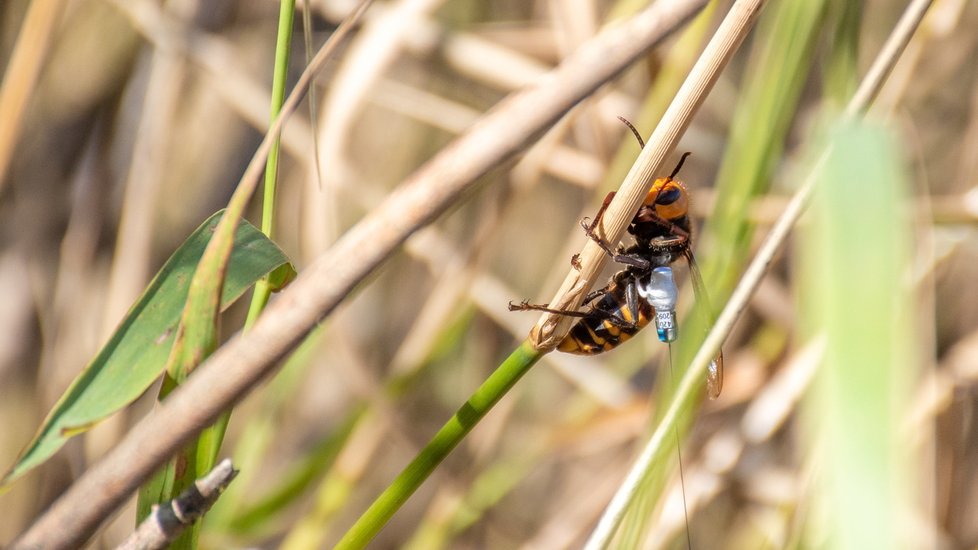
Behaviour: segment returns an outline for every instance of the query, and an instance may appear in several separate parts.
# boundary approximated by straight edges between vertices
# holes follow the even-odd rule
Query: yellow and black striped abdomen
[[[585,355],[598,354],[612,349],[630,338],[649,323],[654,314],[653,306],[643,299],[638,300],[638,312],[637,319],[628,306],[625,297],[625,284],[618,284],[601,299],[594,309],[594,316],[582,318],[559,344],[557,349],[564,352]],[[622,326],[623,323],[614,324],[604,312],[612,312],[621,319],[635,326]]]

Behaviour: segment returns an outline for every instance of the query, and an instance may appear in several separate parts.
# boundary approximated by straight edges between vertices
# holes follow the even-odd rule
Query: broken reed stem
[[[140,523],[136,530],[119,546],[117,550],[141,550],[165,548],[186,529],[201,519],[214,504],[238,473],[234,468],[230,459],[224,459],[209,472],[185,490],[176,498],[160,505],[154,505],[152,513]]]
[[[765,0],[739,0],[732,7],[701,55],[639,155],[610,204],[596,230],[597,235],[609,243],[618,243],[654,180],[654,176],[661,171],[667,157],[674,149],[718,77],[751,28]],[[577,309],[607,260],[606,254],[597,243],[589,238],[579,256],[580,269],[572,268],[549,306],[555,309]],[[568,332],[575,318],[551,313],[544,313],[531,331],[530,339],[537,350],[552,350]]]

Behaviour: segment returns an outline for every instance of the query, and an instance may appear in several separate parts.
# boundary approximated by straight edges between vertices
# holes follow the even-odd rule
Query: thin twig
[[[687,370],[667,410],[624,481],[621,488],[609,504],[585,548],[592,549],[606,548],[623,517],[654,457],[678,419],[682,406],[700,386],[707,366],[741,314],[767,272],[775,255],[804,210],[812,193],[820,166],[826,155],[824,153],[805,181],[792,198],[744,274]],[[931,0],[914,0],[906,10],[846,108],[846,116],[857,116],[866,110],[916,29]]]
[[[864,112],[868,108],[879,92],[913,34],[919,26],[925,14],[931,5],[933,0],[913,0],[908,6],[881,49],[857,90],[847,106],[846,116],[855,116]]]
[[[151,513],[123,543],[119,545],[118,550],[154,550],[164,548],[179,536],[185,529],[203,516],[213,505],[238,473],[233,467],[230,459],[225,459],[220,462],[207,474],[197,480],[177,497],[169,502],[159,505],[154,505]]]
[[[143,481],[174,452],[212,422],[224,410],[242,398],[369,274],[415,231],[445,211],[483,175],[520,150],[588,94],[609,81],[703,7],[705,0],[658,2],[632,18],[592,39],[534,86],[509,97],[406,180],[395,192],[335,243],[333,247],[311,264],[269,307],[247,335],[237,335],[202,364],[188,380],[136,426],[112,451],[86,472],[10,548],[57,548],[78,546]],[[268,135],[274,135],[295,108],[292,95]],[[250,164],[245,176],[257,179],[262,166],[260,161]],[[309,84],[305,72],[296,88]],[[259,151],[268,153],[268,136]]]

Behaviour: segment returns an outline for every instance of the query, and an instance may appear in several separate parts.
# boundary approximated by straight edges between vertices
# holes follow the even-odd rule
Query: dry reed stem
[[[249,124],[261,132],[266,133],[269,127],[268,108],[271,102],[271,94],[266,84],[262,83],[249,72],[238,59],[238,49],[227,39],[192,27],[164,11],[161,7],[149,0],[108,0],[110,4],[122,13],[136,30],[157,49],[182,55],[195,67],[201,69],[203,75],[221,96],[228,100],[228,105]],[[281,141],[283,148],[299,161],[305,161],[311,149],[312,131],[308,118],[293,117],[281,132]]]
[[[763,0],[742,0],[735,3],[696,63],[622,183],[597,228],[597,234],[608,242],[617,243],[648,192],[657,173],[661,172],[667,156],[672,152],[721,72],[746,35],[764,4]],[[550,307],[557,309],[577,309],[607,260],[607,255],[597,243],[589,238],[579,256],[580,269],[572,268],[555,296],[550,302]],[[551,350],[564,338],[576,318],[545,312],[531,332],[530,338],[536,348],[542,350]]]
[[[51,44],[55,27],[63,11],[62,0],[36,0],[29,3],[19,34],[0,86],[0,158],[0,191],[2,191],[8,169],[20,134],[28,103],[32,96],[40,76],[48,50]]]
[[[806,207],[814,187],[819,168],[827,155],[823,154],[792,198],[747,269],[702,345],[692,360],[675,393],[673,400],[624,481],[621,488],[610,503],[585,548],[592,550],[605,547],[609,543],[629,504],[637,493],[640,482],[666,437],[670,437],[682,405],[700,384],[708,364],[727,336],[770,267],[774,257]],[[899,20],[846,108],[845,115],[851,117],[864,113],[877,93],[916,29],[932,0],[913,0]]]
[[[163,186],[167,166],[164,158],[167,140],[171,132],[175,114],[182,99],[182,79],[185,69],[185,60],[173,52],[156,48],[151,59],[147,86],[144,93],[124,189],[125,190],[106,296],[100,340],[107,340],[134,301],[138,298],[151,277],[151,246],[156,228],[156,205]]]
[[[213,505],[237,474],[229,458],[220,462],[208,473],[198,479],[175,499],[160,505],[154,505],[151,513],[121,545],[116,550],[145,550],[165,548],[187,528],[202,517]]]
[[[847,106],[846,116],[855,116],[865,111],[879,92],[903,51],[907,46],[915,30],[919,27],[924,16],[934,0],[913,0],[908,6],[881,49],[857,90]]]
[[[655,4],[629,20],[591,40],[535,86],[507,98],[478,123],[411,176],[381,204],[314,262],[272,303],[247,335],[238,334],[198,367],[193,375],[126,435],[119,445],[82,475],[10,548],[62,548],[80,545],[115,508],[179,448],[250,391],[357,285],[415,231],[445,211],[481,176],[510,157],[582,99],[632,63],[700,9],[706,0],[678,0]],[[324,51],[333,43],[332,38],[304,73],[243,176],[241,185],[255,185],[263,159],[275,134],[295,108],[316,67],[324,61]]]
[[[427,20],[433,12],[441,6],[444,0],[400,0],[384,5],[380,5],[365,22],[361,31],[350,44],[334,76],[321,108],[321,120],[318,132],[321,146],[320,157],[327,170],[323,174],[324,189],[328,192],[339,184],[353,178],[354,174],[349,165],[348,143],[371,90],[380,76],[393,65],[411,37],[417,34],[418,23]]]

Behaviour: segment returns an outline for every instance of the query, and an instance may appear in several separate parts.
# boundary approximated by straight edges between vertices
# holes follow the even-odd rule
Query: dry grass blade
[[[910,3],[893,30],[847,107],[846,112],[847,116],[854,116],[866,110],[879,92],[888,76],[930,7],[934,0],[915,0]]]
[[[418,171],[314,263],[267,309],[248,335],[235,337],[198,368],[194,376],[126,436],[115,449],[78,479],[69,489],[11,548],[72,546],[84,539],[142,481],[184,443],[209,424],[225,409],[239,400],[276,366],[278,361],[296,347],[306,334],[413,232],[446,210],[476,179],[513,154],[590,93],[624,69],[702,7],[704,0],[658,3],[628,21],[588,42],[540,83],[503,101],[492,112]],[[268,135],[274,135],[298,104],[293,92]],[[255,183],[262,164],[253,160],[241,182]],[[313,74],[307,70],[296,86],[301,91]],[[272,140],[267,136],[255,158],[262,158]],[[114,487],[113,494],[105,494],[104,487]],[[321,50],[313,64],[324,56]]]
[[[58,0],[31,1],[12,56],[9,60],[0,89],[0,120],[5,121],[0,127],[0,190],[2,190],[8,168],[19,137],[28,102],[32,96],[44,65],[44,60],[52,39],[54,29],[62,12],[62,3]]]

